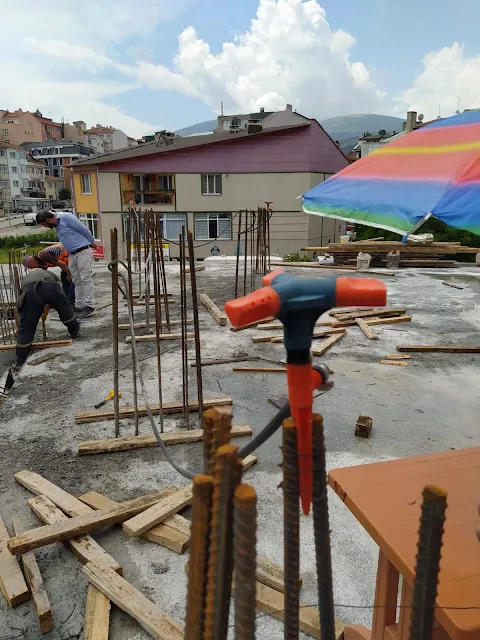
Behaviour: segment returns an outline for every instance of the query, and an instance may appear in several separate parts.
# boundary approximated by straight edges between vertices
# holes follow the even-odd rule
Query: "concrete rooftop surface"
[[[315,410],[324,416],[328,469],[480,445],[478,418],[480,414],[480,354],[413,353],[408,367],[382,366],[379,361],[401,344],[437,344],[478,345],[480,326],[480,270],[471,266],[447,270],[407,269],[398,271],[395,277],[381,278],[388,286],[388,306],[405,307],[413,321],[373,327],[380,339],[370,342],[357,327],[347,328],[347,336],[319,359],[334,368],[335,387],[315,400]],[[38,366],[25,366],[0,412],[1,463],[0,468],[0,512],[12,535],[11,516],[20,516],[30,528],[40,525],[25,501],[33,495],[14,481],[14,473],[24,469],[36,472],[76,496],[93,489],[119,502],[169,487],[178,487],[188,484],[166,461],[158,448],[77,457],[77,445],[81,441],[114,437],[114,421],[74,425],[75,412],[91,410],[113,388],[111,306],[82,322],[80,338],[70,347],[55,348],[62,356]],[[329,491],[336,617],[347,623],[371,624],[377,557],[377,547],[334,493]],[[184,623],[187,581],[184,566],[188,559],[154,543],[126,536],[119,526],[92,535],[122,565],[125,578],[177,621]],[[88,584],[79,561],[61,543],[40,548],[36,554],[52,607],[54,626],[48,640],[81,639]],[[203,368],[204,397],[230,396],[233,400],[233,424],[250,424],[255,435],[277,411],[266,399],[286,395],[286,378],[282,375],[234,373],[230,364]],[[280,457],[280,433],[257,450],[258,463],[243,476],[258,491],[258,552],[277,564],[283,564],[282,503]],[[255,328],[236,333],[217,325],[207,311],[200,305],[202,359],[227,358],[243,353],[281,361],[285,356],[283,344],[252,343],[251,338],[261,333]],[[36,640],[41,637],[31,601],[9,610],[0,597],[0,637]],[[219,307],[234,296],[234,263],[206,263],[206,270],[197,273],[198,293],[207,293]],[[317,595],[312,518],[301,515],[301,602],[317,607]],[[163,401],[182,401],[181,341],[162,343]],[[111,609],[110,638],[137,640],[151,637],[130,617],[115,607]],[[158,402],[155,342],[138,343],[138,351],[151,402]],[[130,346],[124,342],[128,331],[120,331],[120,373],[121,407],[133,402]],[[179,464],[198,473],[202,468],[201,443],[171,446],[169,450]],[[264,640],[283,638],[283,623],[257,611],[257,635]],[[103,265],[94,275],[98,308],[111,302],[111,280]],[[368,440],[353,436],[357,416],[366,414],[373,418],[373,432]],[[314,278],[351,275],[341,271],[294,269],[291,273]],[[46,324],[50,339],[68,338],[63,326],[51,313]],[[175,263],[166,265],[169,292],[179,294],[179,267]],[[181,416],[165,416],[165,431],[183,428]],[[195,368],[189,368],[190,400],[196,399]],[[133,435],[133,420],[121,420],[121,435]],[[140,434],[152,433],[147,418],[140,418]],[[127,322],[127,309],[121,300],[120,322]],[[179,319],[179,303],[171,305],[172,318]],[[446,287],[441,281],[458,282],[464,289]],[[54,349],[32,353],[31,360],[48,353]],[[190,342],[189,359],[194,360],[194,341]],[[134,314],[143,321],[144,311],[140,306]],[[191,413],[191,422],[198,427],[198,416]],[[239,446],[249,439],[234,440]]]

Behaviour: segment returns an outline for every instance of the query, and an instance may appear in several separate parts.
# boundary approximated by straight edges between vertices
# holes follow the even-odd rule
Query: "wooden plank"
[[[343,328],[325,328],[325,329],[314,331],[312,335],[312,339],[315,339],[343,333]],[[271,343],[284,343],[284,336],[280,336],[271,339]]]
[[[9,607],[14,607],[30,599],[30,593],[17,560],[15,556],[11,554],[7,546],[9,539],[9,535],[1,516],[0,519],[0,588]]]
[[[369,340],[377,340],[378,336],[374,333],[367,323],[361,318],[356,318],[356,322],[357,324],[365,335]]]
[[[448,345],[413,345],[409,346],[397,346],[397,351],[402,352],[431,352],[454,353],[480,353],[480,346],[470,346]]]
[[[134,330],[139,329],[146,328],[146,322],[136,322],[134,325]],[[118,328],[124,330],[130,330],[130,323],[120,323]],[[170,326],[181,326],[182,324],[181,320],[170,320]],[[193,319],[191,320],[186,320],[184,324],[193,324]],[[167,322],[163,321],[162,325],[165,330],[167,327],[166,323]]]
[[[386,324],[393,324],[406,322],[410,322],[413,318],[410,316],[402,316],[400,317],[384,318],[380,318],[370,319],[365,321],[368,326],[374,326]]]
[[[284,594],[268,586],[257,581],[256,586],[256,605],[259,610],[268,614],[280,620],[284,621]],[[320,615],[318,609],[301,604],[300,603],[299,622],[300,631],[319,639],[320,637]],[[335,620],[335,638],[338,640],[344,629],[344,625],[340,620]]]
[[[41,633],[47,633],[51,631],[53,627],[52,611],[48,597],[38,565],[33,551],[22,555],[21,559],[24,570],[25,577],[28,584],[33,601],[39,627]],[[20,535],[25,531],[25,527],[19,518],[12,518],[12,523],[15,535]]]
[[[123,530],[130,536],[138,536],[164,521],[169,517],[191,503],[192,497],[192,486],[190,484],[165,498],[144,512],[124,521],[123,526]]]
[[[199,299],[200,301],[217,323],[221,326],[226,326],[227,322],[227,318],[226,314],[222,312],[212,300],[205,294],[200,294]]]
[[[275,338],[282,338],[284,337],[280,334],[277,334],[273,335],[266,335],[256,336],[251,338],[252,343],[255,343],[270,342]]]
[[[346,331],[341,334],[333,335],[326,339],[311,351],[312,355],[317,356],[321,356],[332,347],[345,337]]]
[[[83,569],[88,581],[92,584],[117,606],[132,617],[150,634],[158,640],[183,640],[184,636],[183,628],[174,620],[162,612],[160,608],[149,600],[139,591],[123,578],[109,569],[89,562]]]
[[[63,354],[59,353],[54,353],[52,354],[48,354],[44,356],[42,356],[31,361],[27,361],[28,366],[38,366],[43,363],[56,358]]]
[[[68,346],[72,345],[72,339],[66,339],[64,340],[45,341],[39,342],[33,342],[32,347],[33,350],[44,349],[52,347],[59,347]],[[0,345],[0,351],[10,351],[15,350],[16,346],[15,344],[7,345]]]
[[[114,419],[114,410],[80,412],[75,415],[75,424],[81,424]],[[232,405],[232,399],[229,397],[220,397],[216,398],[205,398],[203,401],[204,408],[228,405]],[[182,404],[177,402],[163,403],[163,410],[164,414],[178,413],[183,410]],[[127,407],[121,407],[119,413],[121,419],[134,417],[135,410],[132,405]],[[198,411],[198,402],[194,400],[190,400],[188,407],[189,412]],[[147,411],[145,406],[138,406],[138,414],[140,417],[147,416]],[[150,406],[152,413],[159,412],[159,404],[153,403]]]
[[[109,598],[96,588],[93,584],[89,583],[87,597],[86,608],[84,622],[84,640],[108,640],[109,634],[110,613],[111,605]]]
[[[392,354],[386,356],[385,359],[390,360],[407,360],[411,359],[411,356],[406,354]]]
[[[64,541],[64,543],[82,563],[93,562],[109,566],[116,572],[121,573],[122,571],[121,565],[102,548],[94,539],[84,534],[83,536]],[[70,520],[51,500],[44,496],[38,496],[28,500],[27,503],[38,518],[45,524],[53,524]]]
[[[257,367],[233,367],[232,370],[233,372],[250,373],[286,373],[286,368],[279,368]]]
[[[136,436],[128,436],[104,440],[97,440],[81,442],[78,446],[78,455],[84,455],[132,450],[133,449],[154,447],[158,446],[156,438],[152,433],[152,435]],[[193,429],[188,431],[166,432],[160,435],[162,440],[165,445],[183,444],[188,443],[198,442],[203,440],[203,429]],[[231,431],[231,437],[242,437],[252,435],[252,428],[248,425],[233,425]]]
[[[207,269],[206,268],[204,265],[197,265],[199,266],[195,266],[194,270],[196,271],[194,272],[199,272]],[[189,274],[190,272],[190,268],[186,268],[185,271],[185,273]]]
[[[285,326],[280,322],[273,322],[271,323],[262,324],[255,327],[258,330],[282,330]],[[315,323],[315,327],[330,327],[330,321],[318,321]]]
[[[282,567],[273,563],[263,556],[257,556],[256,580],[263,584],[282,593],[285,593],[284,571]],[[299,585],[302,586],[302,578],[300,577]]]
[[[258,460],[256,456],[255,456],[251,454],[247,456],[242,460],[242,466],[243,472],[247,471],[250,468],[257,463]]]
[[[257,356],[246,356],[242,357],[238,357],[221,359],[217,359],[207,360],[201,361],[201,367],[211,366],[224,364],[228,364],[237,362],[256,361],[262,359]],[[193,362],[189,365],[194,368],[196,367],[196,362]]]
[[[408,362],[402,361],[397,361],[389,359],[385,359],[380,361],[380,364],[395,366],[399,366],[406,367],[408,366]]]
[[[164,546],[177,553],[182,554],[188,549],[190,542],[190,534],[191,524],[187,519],[179,515],[175,514],[141,536],[148,540]],[[126,504],[125,502],[119,503],[108,498],[96,492],[91,491],[78,498],[93,508],[99,510],[113,509]],[[162,493],[169,496],[176,491],[175,489],[168,489]]]
[[[13,475],[16,481],[34,494],[46,496],[50,500],[64,512],[71,517],[91,513],[91,509],[76,498],[56,485],[52,483],[39,474],[27,470],[23,470]]]
[[[465,288],[461,286],[456,284],[444,281],[442,281],[442,284],[449,287],[459,289],[463,289]]]
[[[178,340],[182,338],[182,333],[163,333],[158,336],[159,341]],[[136,343],[137,342],[157,341],[157,334],[148,334],[144,335],[135,336]],[[194,332],[187,332],[186,337],[188,339],[192,339],[196,336]],[[131,336],[127,336],[125,340],[127,343],[131,343]]]
[[[357,266],[335,265],[325,265],[318,263],[308,263],[286,262],[282,262],[280,263],[271,263],[271,267],[294,268],[298,268],[325,269],[342,270],[357,271]]]
[[[241,327],[230,327],[230,331],[235,332],[237,332],[245,330],[251,328],[257,328],[262,325],[270,322],[275,320],[275,317],[271,316],[264,319],[260,321],[249,323]]]
[[[379,318],[391,316],[399,316],[407,312],[405,308],[387,308],[385,309],[377,308],[370,311],[362,311],[346,312],[342,314],[336,314],[337,321],[351,320],[355,320],[358,318],[368,318],[377,317]]]
[[[335,316],[342,315],[346,313],[351,313],[363,311],[371,311],[376,307],[366,306],[358,306],[356,307],[342,307],[340,308],[336,307],[330,310],[328,313],[329,316]]]
[[[24,553],[56,542],[83,535],[123,521],[132,519],[146,508],[129,505],[125,507],[119,507],[115,509],[92,512],[71,518],[64,521],[30,530],[20,536],[9,539],[7,545],[12,553]],[[164,500],[160,500],[159,505],[164,503]],[[147,512],[154,507],[150,507]]]

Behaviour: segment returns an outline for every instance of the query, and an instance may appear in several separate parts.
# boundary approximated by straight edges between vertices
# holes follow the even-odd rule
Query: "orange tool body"
[[[313,495],[312,422],[313,392],[321,383],[321,374],[313,369],[310,351],[314,326],[320,315],[336,306],[384,306],[386,302],[386,285],[374,279],[358,278],[299,278],[278,269],[263,277],[264,287],[244,297],[232,300],[225,305],[225,310],[233,326],[238,327],[275,315],[284,325],[284,342],[287,353],[287,375],[288,393],[292,416],[296,423],[297,431],[300,496],[304,513],[309,513]]]

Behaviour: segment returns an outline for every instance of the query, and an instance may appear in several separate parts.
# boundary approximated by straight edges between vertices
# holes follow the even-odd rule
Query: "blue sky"
[[[403,116],[408,107],[435,118],[440,101],[442,116],[453,113],[460,97],[462,108],[480,106],[480,39],[478,35],[480,4],[478,0],[438,0],[434,3],[409,0],[184,0],[103,0],[102,4],[91,0],[71,0],[61,5],[53,0],[27,0],[23,19],[11,5],[1,12],[12,28],[6,36],[11,65],[3,83],[1,108],[40,109],[55,119],[86,120],[88,124],[112,124],[135,136],[160,128],[175,129],[217,116],[222,99],[228,112],[283,108],[287,101],[307,116],[321,118],[351,113],[374,112]],[[49,8],[55,13],[55,31],[50,28]]]

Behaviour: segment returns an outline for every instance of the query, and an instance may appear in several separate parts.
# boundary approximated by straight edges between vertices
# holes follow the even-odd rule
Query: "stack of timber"
[[[383,266],[386,262],[387,254],[394,250],[400,251],[400,267],[454,267],[458,264],[452,257],[461,254],[475,254],[480,252],[480,248],[467,247],[458,242],[433,242],[429,244],[411,244],[394,241],[365,241],[343,243],[332,243],[326,246],[318,247],[307,247],[306,251],[311,252],[332,254],[337,265],[354,265],[356,261],[356,255],[361,251],[372,255],[371,266]],[[451,259],[444,258],[451,255]]]

